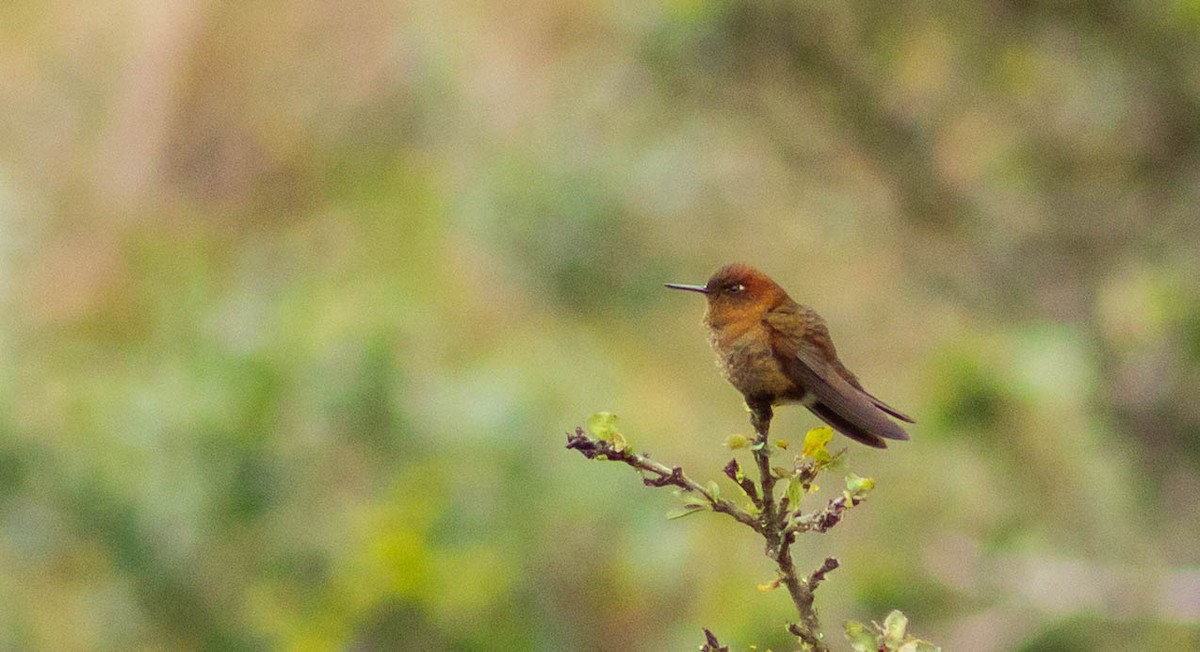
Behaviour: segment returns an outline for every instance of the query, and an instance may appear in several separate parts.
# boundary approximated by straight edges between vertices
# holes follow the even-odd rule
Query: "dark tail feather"
[[[894,408],[893,408],[865,390],[861,390],[876,407],[888,414],[902,421],[909,423],[915,423],[914,419]]]
[[[863,429],[858,426],[847,421],[825,405],[818,402],[809,409],[840,433],[860,443],[877,448],[887,448],[887,444],[882,438]]]

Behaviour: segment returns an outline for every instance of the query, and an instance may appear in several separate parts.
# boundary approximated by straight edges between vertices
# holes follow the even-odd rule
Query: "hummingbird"
[[[800,403],[840,433],[868,446],[886,448],[885,439],[909,440],[907,432],[888,417],[911,423],[913,419],[869,393],[839,359],[825,322],[812,308],[798,304],[770,277],[747,265],[729,264],[716,271],[704,285],[666,284],[668,288],[705,294],[707,307],[703,321],[723,375],[744,397],[748,407],[757,413],[777,405]]]

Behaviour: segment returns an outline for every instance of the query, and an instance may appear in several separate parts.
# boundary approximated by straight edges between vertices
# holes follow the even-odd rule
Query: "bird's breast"
[[[739,332],[728,329],[713,329],[710,333],[710,341],[717,355],[719,367],[728,381],[746,397],[769,397],[772,403],[779,403],[797,394],[795,384],[788,378],[773,351],[766,331],[761,328],[752,328]]]

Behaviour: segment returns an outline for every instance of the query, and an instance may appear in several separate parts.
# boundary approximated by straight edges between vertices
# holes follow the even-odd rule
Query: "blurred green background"
[[[818,591],[818,605],[836,646],[841,622],[905,610],[915,632],[952,650],[1200,649],[1200,77],[1200,5],[1191,0],[1145,3],[736,2],[532,0],[522,3],[446,1],[4,2],[0,13],[0,648],[20,649],[690,650],[708,626],[730,645],[787,648],[788,599],[754,590],[774,572],[755,536],[721,516],[663,519],[679,503],[623,467],[588,462],[563,448],[565,433],[597,410],[616,411],[633,446],[707,481],[730,457],[721,440],[749,429],[739,396],[717,374],[700,323],[702,300],[662,290],[662,282],[701,282],[724,262],[756,264],[825,316],[846,362],[876,394],[917,417],[912,441],[881,452],[853,446],[849,468],[880,483],[868,502],[828,535],[804,537],[794,552],[802,569],[833,553],[843,564]],[[816,419],[795,408],[781,411],[773,433],[796,440]]]

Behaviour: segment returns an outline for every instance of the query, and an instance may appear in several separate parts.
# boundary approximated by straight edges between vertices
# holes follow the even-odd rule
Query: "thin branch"
[[[754,506],[761,512],[764,507],[763,502],[758,493],[757,487],[752,480],[744,476],[741,467],[736,458],[731,460],[723,469],[724,473],[739,486],[751,501]]]
[[[646,486],[674,486],[703,497],[713,511],[724,512],[762,535],[766,543],[765,554],[777,564],[779,583],[786,587],[797,610],[798,620],[788,625],[788,630],[804,644],[805,648],[817,652],[828,652],[814,605],[814,591],[830,572],[839,567],[838,559],[829,557],[812,573],[803,577],[797,572],[790,550],[798,533],[810,531],[824,532],[838,523],[847,509],[861,502],[862,496],[847,494],[831,499],[821,511],[805,514],[785,496],[776,498],[777,480],[787,477],[806,494],[823,466],[810,459],[798,459],[791,472],[770,467],[769,431],[774,412],[769,404],[749,401],[752,425],[756,434],[751,450],[759,475],[758,483],[746,477],[737,459],[731,460],[722,470],[746,495],[754,506],[749,511],[730,501],[722,499],[707,488],[688,477],[679,466],[670,467],[654,461],[645,453],[632,453],[620,439],[613,441],[592,438],[580,427],[567,436],[567,448],[576,450],[589,459],[621,462],[639,471]],[[707,650],[723,649],[712,634],[706,629]]]
[[[567,448],[577,450],[586,458],[622,462],[642,472],[650,474],[654,477],[643,477],[643,483],[647,486],[659,487],[668,486],[677,486],[685,491],[694,492],[702,496],[710,505],[713,511],[724,513],[761,533],[763,528],[757,518],[731,501],[716,497],[706,488],[690,478],[677,466],[672,468],[654,461],[646,454],[633,453],[624,448],[618,449],[610,442],[591,438],[578,426],[574,432],[567,435]]]
[[[798,512],[785,528],[785,533],[791,534],[799,532],[813,531],[823,533],[839,523],[846,510],[861,503],[863,498],[855,496],[848,497],[844,494],[829,500],[827,506],[820,511],[803,515]]]
[[[797,600],[797,606],[801,614],[801,622],[789,625],[788,629],[791,633],[810,645],[813,650],[829,651],[819,634],[819,624],[813,604],[814,592],[817,587],[825,578],[826,574],[839,567],[839,561],[835,558],[829,557],[824,560],[823,564],[806,578],[796,582],[800,589],[800,596]]]
[[[752,449],[759,471],[764,505],[762,519],[762,533],[767,542],[766,554],[775,561],[779,569],[780,581],[788,590],[799,614],[799,621],[789,625],[789,630],[815,652],[827,652],[829,648],[825,644],[821,635],[819,621],[814,605],[814,589],[827,573],[837,567],[838,563],[835,558],[827,558],[823,566],[807,578],[801,579],[798,575],[789,549],[795,538],[795,531],[789,531],[785,522],[790,516],[786,511],[781,511],[785,498],[777,502],[774,495],[776,478],[770,466],[768,435],[773,412],[769,404],[751,404],[751,421],[756,433],[756,438]]]
[[[751,448],[759,471],[762,503],[762,523],[764,536],[766,536],[768,545],[768,556],[774,558],[780,542],[779,532],[778,505],[774,493],[776,479],[770,468],[770,451],[768,437],[770,423],[773,417],[773,411],[770,404],[751,406],[751,422],[757,435]]]
[[[700,648],[700,652],[729,652],[729,647],[727,646],[721,645],[717,638],[709,629],[705,628],[704,631],[706,639],[706,643]]]
[[[826,575],[840,566],[839,561],[835,558],[829,557],[824,560],[823,565],[811,574],[807,581],[810,589],[815,590],[818,585],[824,580]]]

